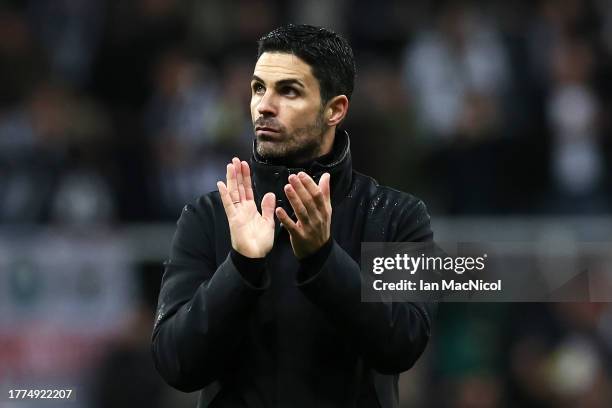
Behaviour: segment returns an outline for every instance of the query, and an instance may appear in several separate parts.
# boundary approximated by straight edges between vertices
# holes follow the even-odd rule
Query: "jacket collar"
[[[336,131],[334,145],[331,158],[323,163],[317,160],[301,168],[270,164],[261,159],[256,152],[256,144],[254,140],[251,161],[251,166],[253,174],[253,185],[258,207],[264,194],[271,191],[275,194],[278,206],[282,207],[290,214],[294,214],[284,192],[284,187],[288,182],[289,175],[303,171],[310,175],[317,183],[322,175],[326,172],[330,173],[332,207],[336,205],[346,196],[352,180],[352,163],[350,151],[350,140],[347,131]]]

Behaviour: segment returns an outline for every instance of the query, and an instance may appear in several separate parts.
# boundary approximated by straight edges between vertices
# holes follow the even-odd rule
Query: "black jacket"
[[[274,246],[264,260],[249,260],[231,249],[228,223],[218,191],[200,197],[194,205],[186,205],[180,217],[162,282],[152,340],[152,351],[157,369],[172,387],[188,392],[202,389],[199,407],[398,407],[397,375],[412,366],[424,350],[431,331],[431,305],[416,303],[361,303],[360,246],[362,241],[432,241],[429,216],[423,202],[408,194],[377,184],[375,180],[352,170],[348,136],[338,131],[331,161],[326,164],[315,161],[306,171],[317,181],[324,172],[331,173],[332,220],[330,241],[316,254],[300,262],[294,256],[287,231],[277,223]],[[263,163],[254,153],[252,160],[253,182],[257,203],[267,191],[275,192],[279,204],[293,214],[283,192],[289,174],[302,170]]]

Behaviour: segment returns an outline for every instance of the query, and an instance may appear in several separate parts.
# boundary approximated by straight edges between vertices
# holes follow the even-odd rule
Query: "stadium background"
[[[327,26],[347,36],[354,48],[358,67],[356,88],[345,127],[351,136],[355,167],[382,182],[422,197],[429,206],[437,239],[547,242],[610,241],[612,232],[611,207],[612,2],[605,0],[489,1],[357,1],[81,0],[2,1],[0,9],[0,384],[77,387],[76,407],[194,407],[195,394],[181,394],[164,385],[154,370],[148,349],[157,291],[175,222],[183,205],[209,190],[224,176],[224,165],[234,154],[246,158],[250,154],[249,87],[258,36],[287,21]],[[433,340],[416,367],[401,377],[402,407],[612,407],[612,311],[606,303],[565,303],[561,304],[443,304]],[[42,406],[24,401],[19,407]],[[2,399],[0,406],[14,406]]]

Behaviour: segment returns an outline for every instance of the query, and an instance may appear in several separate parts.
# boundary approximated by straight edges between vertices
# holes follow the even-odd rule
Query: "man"
[[[425,348],[430,333],[431,313],[425,304],[361,302],[360,247],[362,241],[431,241],[432,233],[425,205],[415,197],[377,184],[373,179],[352,170],[348,134],[335,130],[347,114],[355,73],[353,53],[345,39],[328,30],[304,25],[291,25],[274,30],[259,40],[258,58],[251,83],[251,111],[255,134],[251,164],[235,158],[227,166],[227,181],[218,183],[219,191],[207,194],[184,208],[180,217],[162,283],[152,344],[156,367],[169,385],[186,392],[201,390],[199,407],[398,407],[397,375],[411,367]]]

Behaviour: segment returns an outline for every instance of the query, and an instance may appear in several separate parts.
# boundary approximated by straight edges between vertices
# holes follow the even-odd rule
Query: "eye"
[[[262,94],[266,91],[265,90],[264,86],[260,83],[254,83],[252,86],[252,90],[254,94]]]
[[[294,88],[290,86],[285,86],[281,88],[281,94],[290,97],[295,97],[299,95],[298,91]]]

